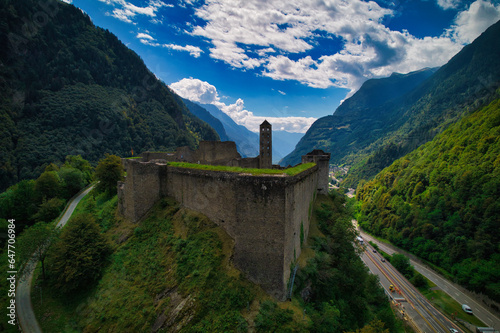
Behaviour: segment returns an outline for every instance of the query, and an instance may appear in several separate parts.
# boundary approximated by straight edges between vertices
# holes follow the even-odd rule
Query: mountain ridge
[[[180,145],[195,148],[200,140],[219,140],[218,135],[209,125],[192,114],[177,95],[155,77],[136,53],[129,49],[109,31],[95,26],[87,15],[72,5],[61,2],[52,2],[49,7],[33,0],[3,0],[4,5],[0,9],[0,36],[3,47],[0,53],[0,116],[2,123],[0,130],[0,191],[22,179],[35,178],[43,172],[44,166],[55,161],[63,161],[66,155],[79,154],[94,163],[106,153],[126,156],[148,150],[173,150]],[[39,24],[35,21],[37,13],[46,14],[48,20]]]
[[[449,125],[462,117],[469,107],[489,102],[499,84],[500,70],[500,47],[497,42],[500,31],[500,21],[485,31],[473,42],[465,47],[447,63],[430,76],[424,79],[413,89],[398,97],[380,104],[376,100],[372,109],[369,104],[351,102],[361,100],[358,96],[361,90],[343,103],[332,116],[321,118],[314,123],[295,149],[285,160],[296,160],[303,152],[315,148],[322,149],[332,152],[331,164],[346,164],[352,167],[344,182],[344,186],[355,186],[362,179],[369,179],[395,160],[431,139]],[[367,110],[380,116],[371,118]]]
[[[285,157],[283,163],[290,164],[298,163],[300,156],[316,148],[323,149],[332,153],[332,164],[340,164],[339,156],[346,153],[343,147],[334,147],[335,145],[320,145],[311,144],[318,136],[324,144],[328,138],[336,134],[327,132],[338,131],[341,136],[343,132],[352,133],[354,125],[359,127],[359,123],[353,125],[353,121],[366,123],[370,123],[371,128],[382,121],[382,111],[374,117],[372,105],[366,102],[377,96],[376,107],[392,102],[408,92],[407,86],[413,87],[422,82],[435,72],[435,69],[429,69],[425,71],[422,70],[402,75],[391,75],[391,77],[379,79],[371,79],[365,82],[359,90],[354,95],[347,99],[337,108],[333,114],[319,119],[314,123],[301,140],[294,151],[289,155]],[[399,90],[399,94],[393,95],[389,98],[386,96],[390,95],[394,86],[405,87]],[[364,128],[359,133],[364,140],[368,140],[367,134]],[[356,140],[352,139],[345,145],[352,145],[356,143]]]

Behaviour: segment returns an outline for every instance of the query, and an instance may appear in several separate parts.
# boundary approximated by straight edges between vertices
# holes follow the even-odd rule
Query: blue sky
[[[472,41],[489,26],[500,19],[500,0],[463,1],[459,0],[366,1],[358,0],[175,0],[66,0],[85,11],[96,25],[109,30],[131,49],[138,53],[152,72],[180,95],[195,101],[216,105],[239,123],[256,132],[264,117],[273,124],[273,130],[285,130],[304,133],[315,119],[332,113],[345,98],[353,94],[366,79],[389,76],[393,72],[405,73],[423,68],[443,65],[465,45]]]

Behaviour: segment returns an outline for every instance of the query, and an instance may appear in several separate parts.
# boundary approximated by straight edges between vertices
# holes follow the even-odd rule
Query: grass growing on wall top
[[[190,163],[182,162],[169,162],[168,165],[175,167],[188,168],[193,169],[213,171],[233,172],[238,173],[244,173],[254,175],[284,175],[293,176],[298,174],[314,166],[316,163],[311,163],[301,164],[297,166],[290,168],[281,170],[277,169],[268,169],[246,168],[226,166],[207,165],[201,164]]]

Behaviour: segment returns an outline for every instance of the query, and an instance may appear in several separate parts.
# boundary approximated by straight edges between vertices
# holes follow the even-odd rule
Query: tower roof
[[[263,120],[265,121],[260,125],[261,127],[264,126],[272,126],[267,120]]]

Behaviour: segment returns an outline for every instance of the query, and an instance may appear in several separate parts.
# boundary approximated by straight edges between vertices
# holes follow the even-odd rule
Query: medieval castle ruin
[[[265,121],[260,125],[260,156],[253,158],[241,158],[234,142],[201,142],[197,150],[193,151],[187,147],[178,148],[175,153],[143,153],[141,159],[123,159],[127,174],[126,180],[118,184],[119,211],[127,218],[135,222],[143,218],[157,201],[166,196],[172,197],[185,207],[202,213],[223,228],[234,240],[233,264],[239,269],[252,281],[262,286],[264,290],[278,299],[284,300],[292,266],[301,253],[302,242],[308,235],[313,203],[317,193],[327,193],[330,154],[317,149],[302,157],[302,163],[315,162],[313,166],[293,176],[285,174],[254,175],[250,173],[207,170],[169,165],[168,162],[188,162],[192,163],[225,166],[236,166],[244,168],[281,168],[272,164],[272,125]]]

